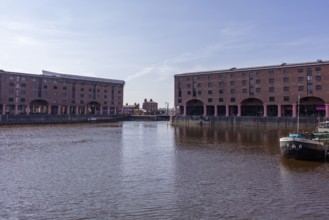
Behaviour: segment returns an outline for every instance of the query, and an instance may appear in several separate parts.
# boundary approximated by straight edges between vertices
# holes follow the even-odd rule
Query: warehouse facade
[[[329,117],[329,61],[319,60],[315,62],[289,64],[283,63],[280,65],[244,68],[233,68],[226,70],[195,72],[179,74],[175,75],[175,105],[176,115],[229,116],[250,116],[297,117],[297,115],[311,117]]]
[[[0,114],[9,114],[14,115],[23,114],[27,114],[70,115],[111,115],[120,114],[122,110],[124,90],[124,86],[125,82],[121,80],[117,80],[57,73],[47,71],[43,71],[42,75],[11,72],[0,70]]]

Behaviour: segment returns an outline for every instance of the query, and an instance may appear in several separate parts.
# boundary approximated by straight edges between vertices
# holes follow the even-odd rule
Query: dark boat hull
[[[318,141],[316,141],[300,138],[286,137],[284,138],[280,138],[280,146],[281,154],[286,157],[289,158],[293,158],[298,160],[319,161],[323,162],[329,159],[328,150],[328,145],[326,145]]]

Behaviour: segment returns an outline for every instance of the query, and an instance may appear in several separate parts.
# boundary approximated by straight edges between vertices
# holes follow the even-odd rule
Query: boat
[[[285,157],[289,158],[293,158],[299,160],[319,161],[323,162],[329,160],[329,132],[311,132],[309,133],[291,133],[288,137],[284,137],[280,138],[280,146],[281,154]]]
[[[319,122],[318,126],[317,127],[317,131],[320,132],[329,132],[329,121],[325,121],[323,122]]]

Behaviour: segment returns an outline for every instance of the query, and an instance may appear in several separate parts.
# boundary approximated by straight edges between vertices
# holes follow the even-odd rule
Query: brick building
[[[147,99],[144,99],[144,103],[143,103],[142,107],[145,111],[145,114],[156,114],[158,110],[158,103],[153,101],[151,98],[150,101],[147,101]]]
[[[81,115],[90,114],[94,115],[99,114],[119,114],[122,110],[125,81],[118,80],[63,74],[45,71],[44,70],[42,75],[11,72],[0,70],[0,114],[70,114]]]
[[[175,104],[176,114],[187,115],[238,116],[260,116],[289,117],[304,116],[322,116],[329,117],[329,61],[319,60],[316,62],[289,64],[283,63],[280,65],[244,68],[233,68],[226,70],[196,72],[186,73],[175,75]]]

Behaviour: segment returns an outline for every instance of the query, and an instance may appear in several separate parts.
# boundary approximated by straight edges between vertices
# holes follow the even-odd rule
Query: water
[[[124,123],[26,126],[0,127],[0,219],[231,219],[327,219],[329,212],[327,201],[328,195],[329,164],[299,161],[282,158],[279,151],[278,137],[288,134],[286,130],[241,128],[173,127],[166,122],[122,122]]]

